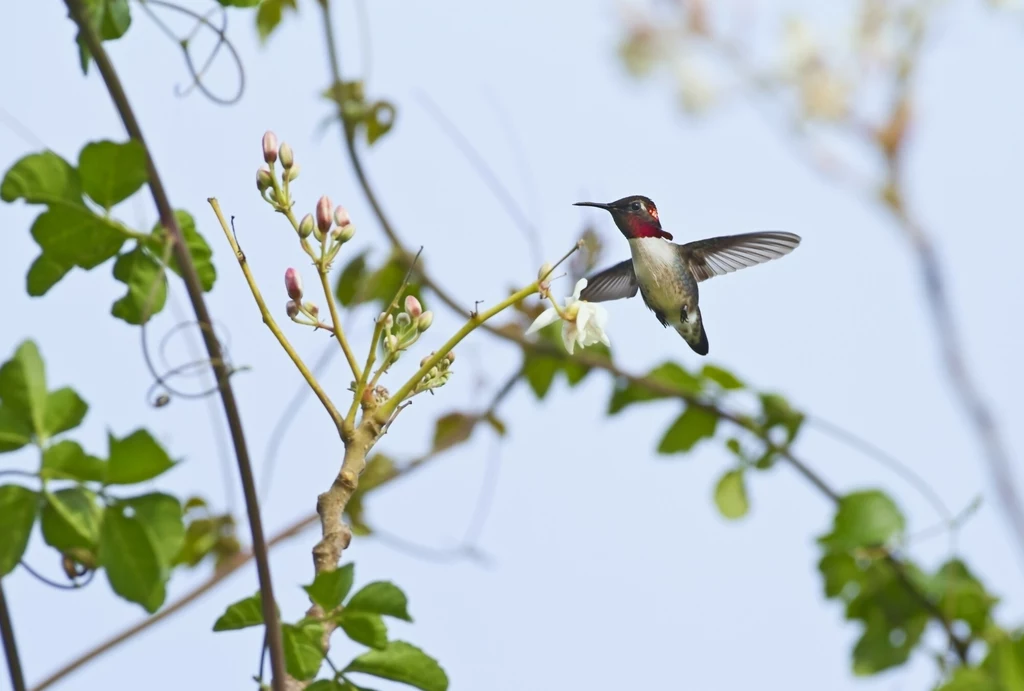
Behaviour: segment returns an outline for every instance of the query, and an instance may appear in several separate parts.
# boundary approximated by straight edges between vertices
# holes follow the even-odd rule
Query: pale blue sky
[[[681,116],[665,80],[640,85],[625,76],[615,56],[619,11],[612,2],[412,3],[368,2],[374,59],[370,92],[398,103],[399,125],[367,158],[372,178],[405,241],[423,245],[430,270],[466,302],[495,300],[536,273],[518,230],[415,99],[424,90],[456,121],[536,218],[548,259],[562,255],[590,216],[571,202],[641,193],[652,197],[677,240],[774,227],[800,233],[804,244],[785,260],[706,283],[701,298],[714,361],[757,386],[782,390],[799,406],[865,435],[923,475],[954,511],[990,488],[978,451],[940,371],[914,263],[894,227],[879,209],[815,177],[753,111],[741,105],[699,123]],[[679,407],[672,402],[638,406],[607,422],[603,415],[612,382],[598,373],[570,392],[560,381],[542,406],[520,385],[503,410],[511,432],[500,452],[501,481],[480,544],[494,565],[424,563],[369,540],[356,541],[345,556],[357,563],[357,582],[392,578],[408,592],[415,625],[392,625],[392,631],[440,658],[456,691],[649,688],[718,691],[755,687],[819,690],[927,688],[934,664],[921,652],[906,669],[865,681],[852,679],[848,653],[859,632],[822,596],[814,537],[828,529],[832,506],[785,466],[749,478],[753,512],[739,524],[726,524],[709,501],[714,481],[730,462],[718,444],[680,458],[658,457],[653,448]],[[328,80],[318,16],[307,2],[263,51],[258,49],[248,17],[234,16],[233,36],[247,65],[248,87],[242,103],[229,109],[173,92],[186,79],[176,51],[138,10],[129,36],[110,47],[175,205],[193,213],[214,249],[220,277],[209,306],[230,332],[234,360],[255,370],[234,379],[259,473],[270,432],[300,379],[263,325],[205,201],[214,195],[237,220],[240,240],[272,306],[284,303],[283,270],[303,263],[289,230],[261,203],[253,184],[262,132],[271,127],[294,148],[303,170],[295,194],[302,209],[324,192],[349,207],[359,231],[353,247],[387,247],[342,156],[337,132],[316,134],[328,108],[316,98]],[[946,10],[920,74],[920,118],[908,160],[909,200],[937,239],[974,373],[997,414],[1014,460],[1024,457],[1021,256],[1024,97],[1019,90],[1024,51],[1020,25],[963,0]],[[24,273],[37,252],[28,232],[35,208],[2,206],[0,353],[5,359],[26,335],[40,343],[52,385],[72,385],[91,403],[90,413],[77,438],[93,451],[104,452],[107,427],[120,435],[145,424],[187,463],[158,481],[161,488],[223,500],[222,472],[208,403],[179,400],[158,411],[145,405],[150,380],[139,354],[138,330],[109,317],[109,304],[122,293],[107,265],[87,274],[76,270],[41,301],[24,295]],[[83,80],[62,2],[20,3],[0,52],[0,104],[53,149],[73,161],[86,140],[124,137],[95,70]],[[192,608],[70,677],[58,689],[248,688],[257,660],[259,631],[214,635],[209,628],[226,604],[255,590],[255,572],[239,572]],[[144,616],[141,609],[115,598],[102,576],[84,593],[53,592],[19,571],[5,582],[30,685],[74,655]],[[493,440],[485,433],[420,474],[372,498],[370,520],[409,539],[441,547],[456,544],[471,513]],[[335,472],[341,448],[325,415],[312,402],[286,440],[264,516],[269,533],[309,511]],[[448,388],[408,410],[378,449],[403,459],[426,447],[436,415],[485,401],[473,388],[475,366],[495,385],[515,368],[520,355],[507,345],[481,336],[459,349],[458,373]],[[963,554],[1004,602],[997,612],[1005,624],[1024,614],[1020,564],[994,505],[989,501],[962,533]],[[797,449],[826,479],[845,490],[878,484],[895,493],[914,531],[937,520],[923,499],[874,461],[810,431]],[[610,338],[622,365],[638,373],[669,358],[695,367],[703,362],[634,300],[611,304]],[[273,551],[274,583],[286,618],[304,610],[314,531]],[[354,11],[347,5],[337,16],[348,75],[361,61]],[[37,146],[0,127],[0,167]],[[594,216],[608,244],[607,262],[627,257],[627,247],[607,218]],[[56,559],[37,536],[26,558],[45,573],[59,574]],[[288,334],[311,360],[321,352],[323,336],[291,326]],[[441,342],[458,322],[441,307],[423,350]],[[364,308],[348,318],[353,339],[363,349],[373,315]],[[120,214],[149,228],[155,216],[147,195]],[[930,567],[945,557],[948,543],[937,538],[914,552]],[[348,381],[336,362],[324,383],[341,399]],[[174,577],[171,599],[207,576],[204,572]],[[497,101],[521,142],[513,148],[492,103]],[[152,326],[158,335],[178,320],[169,309]],[[338,637],[335,660],[359,649]],[[36,461],[24,452],[2,459],[28,467]],[[529,187],[518,173],[520,157],[530,166]]]

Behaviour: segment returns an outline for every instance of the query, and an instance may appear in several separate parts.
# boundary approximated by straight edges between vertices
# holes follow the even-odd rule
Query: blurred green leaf
[[[1024,685],[1014,687],[1002,686],[986,669],[966,667],[960,667],[954,670],[948,681],[940,686],[936,691],[1019,691]]]
[[[365,251],[351,259],[341,272],[335,287],[335,295],[341,305],[346,306],[352,305],[355,301],[366,275],[367,260]]]
[[[122,143],[103,141],[89,143],[80,152],[78,170],[84,192],[94,201],[102,207],[108,210],[131,196],[141,188],[148,180],[145,149],[141,143],[135,140],[129,140]]]
[[[168,576],[171,567],[184,542],[185,532],[182,515],[182,509],[178,499],[168,494],[160,493],[149,493],[125,499],[120,502],[134,511],[134,516],[144,527],[156,552],[165,573],[164,578]]]
[[[163,309],[167,294],[167,282],[159,263],[139,245],[130,252],[119,255],[114,265],[113,277],[127,286],[127,293],[113,304],[111,312],[113,316],[133,325],[141,325]]]
[[[52,437],[79,426],[84,418],[88,410],[88,405],[73,389],[66,387],[48,393],[44,418],[44,432],[47,437]]]
[[[118,505],[107,506],[104,512],[101,526],[98,559],[106,571],[108,580],[113,590],[124,599],[141,605],[149,613],[156,612],[166,599],[166,571],[162,569],[158,552],[150,538],[147,529],[137,517],[125,515],[125,507]]]
[[[63,552],[78,548],[93,550],[98,546],[102,509],[98,504],[94,493],[82,487],[71,487],[52,492],[44,492],[45,502],[42,507],[40,520],[43,537],[47,544]]]
[[[958,559],[954,559],[943,564],[933,580],[932,591],[937,600],[938,607],[949,621],[963,621],[969,626],[973,635],[980,637],[990,622],[990,616],[993,606],[998,602],[998,598],[992,596],[970,571],[965,563]]]
[[[666,362],[653,369],[646,375],[646,379],[661,385],[674,388],[686,393],[696,395],[701,392],[701,385],[699,380],[674,362]],[[609,415],[614,414],[635,403],[662,399],[667,397],[648,388],[638,383],[628,382],[617,384],[612,395],[608,411]]]
[[[256,15],[256,23],[258,35],[261,43],[265,43],[283,19],[283,14],[285,7],[296,12],[297,8],[295,0],[263,0],[259,5]]]
[[[306,691],[351,691],[356,688],[346,683],[339,683],[332,679],[320,679],[315,681],[306,688]]]
[[[370,583],[354,594],[346,604],[345,611],[357,611],[389,616],[411,622],[412,620],[407,610],[408,604],[407,598],[403,591],[391,582],[383,581],[379,581]]]
[[[340,606],[351,589],[354,577],[354,563],[349,563],[330,571],[325,571],[317,574],[313,583],[303,587],[309,596],[312,603],[320,606],[326,612],[330,612]]]
[[[828,552],[847,552],[866,547],[885,545],[893,538],[903,533],[905,526],[904,518],[892,499],[879,490],[869,490],[849,494],[841,498],[831,532],[818,538],[819,544]]]
[[[535,353],[531,351],[524,354],[523,371],[530,388],[538,399],[543,399],[549,390],[560,367],[560,361],[553,357]]]
[[[104,482],[106,475],[106,462],[101,459],[88,455],[77,442],[69,440],[63,440],[46,448],[42,454],[41,475],[44,479],[65,479],[76,480],[80,482]]]
[[[146,430],[141,429],[120,440],[108,433],[110,452],[106,480],[106,484],[136,484],[156,477],[173,467],[174,463],[167,453]]]
[[[371,650],[356,658],[346,667],[345,672],[360,672],[409,685],[427,691],[448,691],[448,676],[436,661],[421,650],[405,642],[393,641],[383,650]]]
[[[128,230],[115,220],[97,215],[87,208],[70,205],[50,207],[37,217],[31,228],[31,234],[45,255],[63,266],[77,266],[87,270],[92,269],[117,255],[128,236]]]
[[[437,419],[434,432],[433,447],[433,452],[441,452],[464,442],[470,438],[475,427],[476,417],[462,413],[454,412],[445,415]]]
[[[719,417],[714,412],[693,406],[687,406],[684,411],[669,428],[662,439],[658,447],[658,452],[664,454],[690,451],[701,440],[713,437],[716,431]]]
[[[394,105],[386,101],[378,101],[368,108],[365,115],[364,121],[366,128],[367,143],[371,146],[392,129],[396,116],[396,110]]]
[[[749,509],[749,504],[746,490],[744,473],[741,468],[729,471],[722,475],[716,486],[714,494],[715,502],[721,514],[728,519],[737,519],[746,515]]]
[[[15,416],[31,427],[35,434],[41,439],[45,439],[45,423],[47,399],[48,397],[44,363],[37,347],[33,341],[27,340],[20,344],[11,358],[0,367],[0,399],[7,410],[6,415]]]
[[[222,5],[228,7],[251,8],[261,4],[261,0],[216,0]]]
[[[308,623],[301,626],[286,624],[282,625],[282,630],[286,669],[289,675],[300,680],[310,679],[316,675],[324,659],[324,653],[321,642],[324,627],[318,623]]]
[[[73,267],[73,263],[58,260],[43,252],[32,263],[26,277],[26,291],[30,297],[39,297],[44,295],[66,275]]]
[[[17,161],[6,173],[0,186],[0,199],[8,203],[21,199],[30,204],[67,204],[84,208],[82,183],[77,170],[68,162],[52,151],[45,151],[40,153],[26,155]]]
[[[727,390],[735,390],[745,388],[743,382],[730,372],[714,365],[704,365],[701,373],[701,377],[712,381]]]
[[[0,577],[5,576],[15,568],[24,554],[39,507],[39,499],[36,492],[18,485],[2,485],[0,489],[0,514],[3,518],[4,527],[0,532]]]
[[[869,610],[863,617],[866,625],[863,633],[853,650],[853,671],[855,675],[862,676],[872,675],[905,663],[913,650],[918,644],[928,621],[928,615],[922,611],[895,624],[881,606]]]
[[[208,293],[213,287],[216,280],[216,269],[212,259],[212,250],[203,236],[198,232],[194,219],[187,211],[177,210],[173,213],[190,254],[203,291]],[[147,245],[155,257],[164,257],[165,248],[169,235],[167,229],[159,222],[152,230]],[[169,258],[168,266],[180,277],[182,273],[177,259],[172,253]]]
[[[397,475],[398,471],[392,459],[382,454],[375,454],[368,461],[360,477],[358,486],[347,504],[345,513],[348,517],[352,532],[356,535],[371,535],[371,529],[364,521],[364,508],[363,503],[366,494],[389,481]]]
[[[32,440],[32,431],[31,424],[27,421],[11,407],[0,402],[0,453],[13,451],[23,447]]]
[[[225,611],[216,621],[213,628],[214,632],[240,629],[264,624],[262,611],[261,598],[259,591],[256,594],[238,601],[228,606]]]
[[[185,529],[185,534],[181,549],[175,557],[172,566],[185,565],[193,567],[199,564],[217,545],[220,538],[217,521],[210,518],[197,518],[189,521]]]
[[[804,415],[791,407],[787,399],[777,394],[766,393],[760,395],[762,406],[762,415],[765,428],[770,429],[776,426],[782,426],[787,432],[787,438],[789,442],[793,441],[804,421]]]
[[[86,15],[90,22],[98,32],[102,41],[118,39],[126,33],[130,25],[131,19],[128,0],[84,0]],[[80,64],[83,74],[87,73],[91,57],[80,33],[77,38],[79,49]]]
[[[340,614],[337,619],[339,625],[350,639],[374,649],[383,649],[387,647],[387,629],[380,615],[363,612],[352,611],[346,607]]]

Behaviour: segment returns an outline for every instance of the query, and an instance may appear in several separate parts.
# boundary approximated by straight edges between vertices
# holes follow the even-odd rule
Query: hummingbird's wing
[[[638,290],[638,282],[630,259],[599,272],[587,279],[588,285],[581,291],[580,299],[590,302],[601,302],[634,297]]]
[[[801,242],[800,236],[786,232],[769,231],[712,238],[688,243],[680,246],[680,250],[698,282],[782,257],[796,248]]]

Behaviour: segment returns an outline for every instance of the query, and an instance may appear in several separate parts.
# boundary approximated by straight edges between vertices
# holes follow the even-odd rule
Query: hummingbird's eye
[[[631,210],[637,212],[641,210],[642,206],[640,202],[638,201],[633,201],[630,206]]]

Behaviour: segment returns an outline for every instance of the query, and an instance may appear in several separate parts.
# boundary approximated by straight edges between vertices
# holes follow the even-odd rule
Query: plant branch
[[[89,19],[84,0],[63,0],[100,73],[115,107],[129,136],[140,143],[145,151],[149,185],[160,220],[174,245],[174,253],[191,303],[201,330],[232,437],[247,511],[260,585],[261,603],[271,655],[274,691],[283,691],[285,671],[281,628],[271,580],[269,563],[253,474],[240,414],[230,381],[230,373],[224,362],[220,344],[214,334],[211,318],[204,300],[202,288],[194,264],[152,156],[130,103],[114,67]]]
[[[235,255],[261,314],[264,322],[293,362],[307,383],[321,402],[334,422],[340,434],[342,433],[344,421],[340,413],[309,368],[291,344],[274,319],[262,296],[251,270],[245,254],[241,249],[236,238],[224,216],[218,201],[215,197],[208,200]]]
[[[2,640],[6,660],[13,691],[26,691],[26,686],[13,628],[13,624],[7,604],[5,595],[0,580],[0,636]]]

